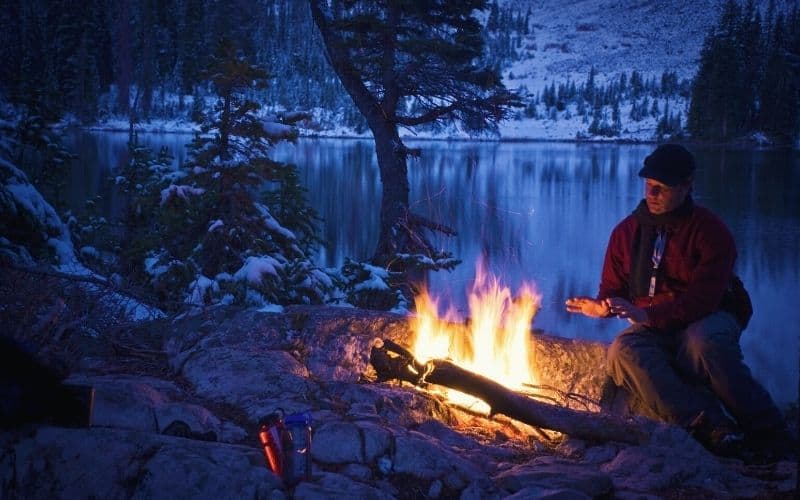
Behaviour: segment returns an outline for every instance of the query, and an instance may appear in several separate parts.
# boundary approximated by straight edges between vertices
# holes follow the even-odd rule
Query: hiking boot
[[[726,457],[733,457],[740,456],[744,448],[744,435],[735,423],[729,418],[722,416],[715,418],[710,418],[707,412],[703,411],[691,423],[688,428],[689,433],[708,450],[715,455]]]

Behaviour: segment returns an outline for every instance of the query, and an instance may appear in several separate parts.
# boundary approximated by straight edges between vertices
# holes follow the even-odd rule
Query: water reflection
[[[449,297],[454,307],[463,309],[477,259],[485,254],[490,269],[516,289],[522,281],[533,281],[543,296],[543,306],[534,326],[563,336],[609,340],[627,324],[619,320],[595,320],[565,313],[563,300],[570,295],[596,293],[606,243],[612,227],[635,207],[642,194],[642,183],[636,174],[644,158],[653,148],[649,145],[623,145],[416,141],[409,144],[422,149],[422,157],[409,163],[412,208],[436,221],[456,229],[458,237],[437,236],[433,241],[465,262],[452,272],[433,273],[430,281],[433,294]],[[800,191],[800,159],[797,152],[731,151],[705,149],[697,150],[698,170],[695,200],[720,214],[733,230],[739,250],[738,271],[751,292],[756,313],[742,340],[747,362],[776,398],[784,402],[797,398],[800,315]],[[371,255],[376,240],[381,189],[372,142],[360,140],[308,139],[276,149],[276,159],[297,163],[311,203],[325,219],[320,234],[329,244],[319,252],[319,261],[326,266],[340,265],[347,256],[363,260]],[[89,197],[100,181],[126,160],[125,134],[94,134],[91,144],[80,144],[85,172],[74,177],[75,198]],[[168,145],[180,163],[188,136],[146,135],[141,139],[155,148]]]

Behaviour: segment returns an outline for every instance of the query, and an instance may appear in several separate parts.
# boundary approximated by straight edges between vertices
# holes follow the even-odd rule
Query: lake
[[[477,261],[484,256],[489,270],[516,291],[524,281],[532,283],[542,296],[542,308],[533,321],[535,327],[561,336],[609,341],[628,324],[619,319],[597,320],[565,313],[563,302],[568,296],[596,294],[603,257],[611,228],[634,208],[643,195],[643,183],[636,173],[654,145],[638,145],[520,142],[408,141],[409,146],[422,148],[422,157],[409,162],[412,209],[457,231],[457,237],[433,236],[434,245],[452,252],[464,262],[453,271],[433,273],[430,279],[431,292],[463,311]],[[708,148],[694,149],[699,166],[694,195],[696,202],[712,209],[724,219],[735,235],[739,253],[737,270],[751,294],[755,313],[741,340],[746,360],[755,374],[779,402],[797,401],[800,352],[800,153],[795,151]],[[338,266],[348,257],[365,260],[372,254],[377,236],[381,187],[372,141],[337,139],[303,139],[292,145],[280,145],[273,158],[297,164],[311,203],[325,220],[319,232],[328,245],[320,250],[317,260],[326,267]],[[108,181],[127,160],[127,133],[95,133],[75,135],[69,141],[81,157],[74,162],[66,199],[74,207],[99,194],[98,205],[107,214],[117,213],[124,201],[110,194]],[[142,134],[139,139],[155,149],[166,145],[182,163],[189,134]]]

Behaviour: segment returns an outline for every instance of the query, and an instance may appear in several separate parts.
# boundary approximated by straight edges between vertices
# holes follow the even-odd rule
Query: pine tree
[[[761,107],[759,111],[758,120],[760,129],[781,142],[793,142],[798,136],[798,127],[800,120],[800,111],[799,96],[800,86],[798,78],[787,60],[787,54],[789,46],[784,26],[784,19],[782,15],[778,15],[771,33],[768,56],[766,64],[764,80],[765,84],[761,86],[760,99]],[[794,50],[798,49],[795,45]]]
[[[312,16],[322,36],[330,63],[356,106],[365,117],[374,137],[383,190],[380,214],[380,232],[373,259],[376,264],[391,266],[399,254],[417,255],[420,264],[441,259],[451,265],[449,258],[433,248],[422,231],[445,228],[410,212],[408,197],[407,157],[410,153],[399,136],[398,127],[412,127],[457,122],[470,133],[494,132],[499,121],[509,115],[512,107],[521,105],[517,96],[504,88],[498,70],[484,63],[485,48],[481,25],[474,13],[490,8],[484,0],[380,3],[357,1],[344,4],[310,0]],[[407,99],[418,99],[423,106],[419,114],[407,115],[404,108]]]
[[[614,136],[619,136],[622,130],[621,113],[619,105],[619,101],[618,100],[614,102],[612,110],[612,129]]]
[[[728,0],[723,9],[718,26],[707,35],[701,54],[700,67],[692,86],[692,99],[689,110],[688,127],[694,137],[717,140],[728,140],[746,133],[754,96],[750,91],[750,83],[745,80],[746,76],[743,49],[741,37],[742,11],[736,0]]]
[[[196,304],[217,303],[257,304],[265,302],[284,304],[323,302],[331,285],[330,278],[313,264],[310,257],[318,243],[316,232],[317,215],[306,203],[305,194],[294,166],[274,161],[268,157],[272,144],[298,137],[293,122],[308,117],[298,113],[266,120],[257,114],[261,107],[247,96],[265,84],[265,74],[239,56],[239,51],[230,41],[222,40],[206,70],[219,99],[214,111],[206,114],[200,133],[190,145],[188,157],[179,175],[159,176],[147,184],[147,189],[137,201],[144,213],[156,213],[155,220],[146,225],[152,236],[140,235],[147,244],[135,246],[127,260],[136,267],[134,275],[166,300]]]
[[[637,98],[643,91],[643,82],[641,74],[637,71],[633,70],[630,78],[631,94],[633,98]]]
[[[132,83],[133,76],[132,31],[130,23],[130,15],[129,0],[120,0],[116,5],[116,10],[112,15],[114,28],[112,38],[112,45],[114,53],[114,79],[117,89],[117,112],[127,115],[130,111],[130,87]]]

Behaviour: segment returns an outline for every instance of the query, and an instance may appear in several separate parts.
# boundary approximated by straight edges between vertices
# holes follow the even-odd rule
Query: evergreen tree
[[[244,61],[230,42],[222,40],[206,70],[219,96],[218,106],[206,116],[200,133],[191,144],[188,159],[178,174],[156,175],[133,205],[143,207],[134,213],[156,213],[155,220],[130,222],[131,228],[146,228],[142,234],[132,234],[129,239],[138,243],[130,248],[127,258],[134,268],[133,275],[165,300],[197,304],[222,303],[257,304],[266,303],[322,303],[332,283],[329,277],[313,264],[311,256],[317,244],[315,212],[306,205],[305,194],[294,166],[269,160],[270,145],[297,137],[297,132],[290,124],[307,116],[296,114],[268,119],[258,115],[259,105],[247,98],[248,94],[265,84],[263,72]],[[134,156],[136,170],[154,171],[150,160]]]
[[[660,110],[658,105],[658,101],[657,99],[653,99],[652,107],[651,107],[650,111],[650,115],[655,118],[657,118],[660,114]]]
[[[632,97],[637,98],[643,91],[643,80],[641,75],[637,70],[633,70],[631,74],[630,80],[631,92]]]
[[[787,59],[787,54],[790,49],[785,32],[783,15],[779,15],[771,32],[772,36],[769,42],[769,50],[764,79],[765,84],[761,86],[760,98],[761,106],[758,117],[759,128],[766,133],[781,142],[793,142],[798,136],[798,127],[800,120],[799,86],[798,79]]]
[[[621,113],[618,100],[613,104],[612,113],[612,129],[615,136],[618,136],[622,130]]]
[[[132,30],[130,22],[130,13],[129,0],[120,0],[116,5],[116,9],[112,16],[113,22],[112,46],[114,53],[114,81],[117,88],[117,112],[127,115],[130,111],[130,89],[133,77]]]
[[[586,82],[583,89],[583,97],[587,102],[593,106],[596,106],[596,94],[597,90],[595,84],[595,79],[597,71],[595,67],[592,66]]]
[[[433,248],[421,231],[432,228],[445,229],[410,212],[408,197],[407,157],[410,153],[399,137],[398,128],[458,122],[467,130],[476,133],[495,130],[498,122],[508,115],[512,106],[519,105],[518,97],[504,88],[497,69],[483,64],[484,44],[481,25],[474,14],[489,7],[486,1],[451,2],[442,0],[424,3],[409,1],[382,3],[360,1],[341,3],[310,0],[312,15],[322,36],[330,63],[356,106],[365,117],[374,137],[383,190],[380,218],[380,233],[372,261],[380,265],[393,267],[399,254],[417,255],[419,263],[441,260],[452,266],[450,259]],[[418,114],[408,115],[404,107],[408,99],[418,99],[422,106]],[[409,269],[404,261],[397,269]]]
[[[729,140],[759,129],[781,142],[790,142],[797,137],[798,111],[797,84],[786,61],[787,50],[783,14],[776,14],[774,2],[770,2],[763,30],[760,15],[753,1],[748,1],[743,8],[734,0],[728,0],[723,9],[718,25],[706,38],[702,52],[700,68],[691,86],[691,102],[686,127],[697,138],[716,140]]]
[[[69,81],[70,89],[67,97],[71,108],[82,122],[87,123],[93,121],[96,116],[100,89],[99,73],[87,29],[82,35],[80,43],[74,55],[69,59],[69,63],[74,67],[74,71]]]

